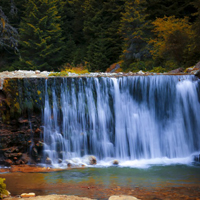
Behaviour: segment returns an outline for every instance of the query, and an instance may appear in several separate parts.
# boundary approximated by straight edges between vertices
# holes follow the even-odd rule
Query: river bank
[[[12,196],[15,197],[24,193],[30,193],[34,192],[37,196],[42,196],[54,194],[63,195],[73,195],[81,197],[87,197],[93,199],[107,200],[111,195],[128,195],[133,196],[139,199],[147,199],[153,200],[157,199],[161,200],[174,199],[181,199],[198,200],[200,193],[200,169],[199,165],[195,164],[193,165],[186,165],[152,166],[144,169],[112,167],[104,168],[86,168],[66,170],[61,171],[43,172],[42,171],[33,173],[29,172],[13,172],[1,173],[0,176],[6,179],[7,190],[9,190]]]
[[[94,199],[105,200],[110,199],[108,198],[112,196],[116,196],[116,195],[120,197],[128,195],[128,196],[143,200],[169,200],[173,199],[180,200],[199,200],[200,192],[200,187],[193,187],[189,185],[186,187],[171,187],[165,188],[159,189],[161,188],[155,188],[151,190],[146,189],[142,188],[135,188],[115,187],[107,189],[103,187],[97,186],[99,187],[93,186],[83,186],[85,185],[71,186],[69,184],[67,191],[71,190],[72,191],[76,192],[77,191],[81,192],[82,195],[78,196],[70,195],[40,195],[35,197],[31,197],[27,199],[34,200],[69,200],[90,200]],[[7,200],[25,200],[28,198],[22,198],[18,196],[12,196],[4,199]],[[122,198],[122,200],[127,200],[127,198]],[[120,198],[115,199],[120,200]],[[132,200],[131,197],[130,200]]]
[[[1,168],[0,169],[0,173],[18,172],[27,173],[39,173],[52,172],[56,172],[61,171],[68,170],[71,168],[67,168],[63,169],[59,168],[43,167],[35,165],[12,165],[11,167]]]

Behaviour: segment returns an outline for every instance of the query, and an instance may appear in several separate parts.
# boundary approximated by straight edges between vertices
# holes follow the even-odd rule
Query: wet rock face
[[[31,120],[26,119],[21,117],[19,120],[13,120],[11,124],[4,123],[0,117],[0,128],[1,132],[0,137],[0,165],[4,165],[8,166],[13,165],[17,165],[31,163],[36,163],[41,161],[43,148],[43,143],[41,140],[43,132],[43,130],[39,128],[37,128],[41,126],[41,116],[40,115],[36,116],[31,116]],[[30,127],[30,123],[31,125],[33,127]]]
[[[4,78],[3,83],[3,87],[0,88],[0,165],[20,165],[20,164],[45,162],[45,158],[43,158],[43,139],[42,116],[42,111],[44,107],[45,101],[45,90],[46,78],[42,77],[43,78],[37,77],[35,78]],[[57,92],[60,92],[60,85],[63,80],[62,78],[48,78],[48,85],[52,86],[53,84]],[[51,98],[52,92],[53,91],[49,90],[48,93]],[[71,81],[70,79],[67,81]]]
[[[194,160],[195,162],[199,162],[200,164],[200,153],[199,155],[195,155],[194,158]]]
[[[0,165],[4,165],[8,166],[13,165],[17,165],[29,163],[35,163],[41,161],[43,145],[43,141],[41,141],[43,131],[41,128],[42,123],[41,120],[41,111],[43,107],[44,103],[45,78],[30,78],[28,79],[14,78],[12,79],[4,79],[4,83],[2,89],[0,89]]]

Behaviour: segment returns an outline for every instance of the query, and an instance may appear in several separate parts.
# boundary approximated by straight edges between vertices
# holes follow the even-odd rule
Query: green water
[[[59,179],[63,183],[71,182],[78,183],[88,183],[94,180],[95,184],[104,184],[105,186],[116,185],[128,187],[134,187],[138,186],[147,187],[155,187],[153,186],[159,187],[159,186],[163,187],[167,185],[177,186],[181,186],[185,184],[200,184],[200,166],[196,165],[196,166],[177,165],[173,166],[155,166],[147,169],[123,168],[114,167],[102,168],[96,168],[76,169],[68,171],[46,174],[44,173],[45,181],[50,184],[56,183]]]
[[[79,191],[79,187],[86,187],[90,186],[99,187],[109,188],[118,186],[122,187],[133,188],[141,187],[150,190],[153,188],[164,187],[180,187],[195,186],[200,187],[200,165],[193,165],[189,166],[185,165],[171,165],[169,166],[153,166],[147,169],[129,168],[110,167],[106,168],[95,168],[73,169],[64,171],[48,173],[8,173],[0,174],[0,176],[6,178],[7,189],[11,192],[12,195],[16,195],[20,194],[24,192],[35,192],[38,194],[43,195],[56,193],[57,194],[86,195],[88,194],[83,194]]]

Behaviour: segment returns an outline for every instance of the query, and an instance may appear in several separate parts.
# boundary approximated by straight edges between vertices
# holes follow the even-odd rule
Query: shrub
[[[0,199],[4,198],[3,197],[3,195],[8,195],[8,191],[6,189],[6,184],[4,182],[5,179],[4,178],[0,178]]]
[[[67,63],[68,64],[66,64],[62,67],[61,72],[53,72],[50,74],[48,75],[51,76],[68,76],[68,73],[75,73],[80,75],[82,74],[89,73],[89,72],[87,68],[87,63],[77,65],[76,67],[72,66],[71,65]]]

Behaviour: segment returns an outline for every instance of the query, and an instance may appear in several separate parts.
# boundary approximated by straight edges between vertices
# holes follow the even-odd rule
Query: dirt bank
[[[69,167],[65,169],[57,168],[45,167],[34,165],[12,165],[11,167],[7,168],[0,168],[0,173],[9,172],[14,172],[31,173],[43,173],[47,172],[47,173],[51,172],[55,172],[68,170],[72,169]],[[81,167],[79,168],[85,168],[83,167],[85,166]]]

